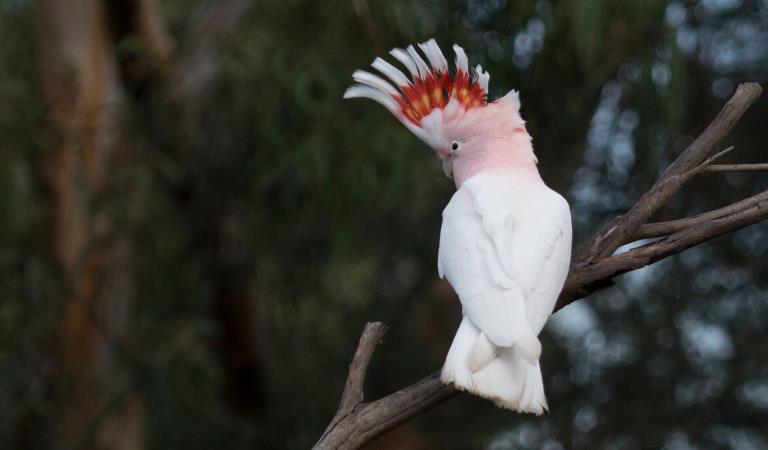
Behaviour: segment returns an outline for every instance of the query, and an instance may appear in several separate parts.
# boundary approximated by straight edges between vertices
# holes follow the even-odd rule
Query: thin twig
[[[700,164],[684,174],[683,176],[686,180],[691,178],[697,174],[707,170],[712,164],[714,162],[733,150],[735,146],[731,146],[723,150],[708,158]]]
[[[644,224],[639,229],[633,240],[638,240],[665,236],[704,222],[724,217],[747,209],[763,201],[768,200],[768,192],[764,192],[736,203],[712,211],[687,218],[670,221]]]
[[[759,164],[740,164],[718,165],[711,165],[704,169],[704,172],[726,172],[749,171],[764,171],[768,170],[768,163],[761,163]]]

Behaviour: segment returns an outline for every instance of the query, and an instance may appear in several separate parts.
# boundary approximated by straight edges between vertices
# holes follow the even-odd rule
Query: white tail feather
[[[530,364],[534,364],[540,357],[542,350],[541,344],[538,337],[532,334],[529,335],[523,334],[518,342],[515,343],[515,347],[520,353]]]
[[[473,349],[481,333],[465,315],[454,339],[441,373],[441,380],[446,383],[451,383],[458,388],[489,399],[501,407],[521,412],[533,413],[539,415],[544,413],[548,408],[544,391],[543,382],[538,362],[531,364],[520,354],[516,347],[503,348],[491,362],[477,372],[472,372],[470,367]]]
[[[479,336],[475,341],[470,354],[469,368],[474,373],[484,368],[494,360],[498,356],[499,348],[488,339],[485,334],[481,332]]]

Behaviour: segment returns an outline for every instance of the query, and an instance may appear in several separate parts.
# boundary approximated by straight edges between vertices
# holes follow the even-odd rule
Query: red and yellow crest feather
[[[429,62],[428,64],[412,45],[405,50],[396,48],[389,53],[407,68],[410,74],[409,78],[399,69],[381,58],[377,58],[371,65],[388,78],[391,82],[369,72],[359,70],[354,72],[353,77],[359,84],[354,85],[345,92],[344,98],[362,97],[374,100],[386,107],[411,130],[418,133],[417,129],[421,126],[421,120],[435,109],[444,109],[454,98],[464,110],[484,106],[487,102],[489,73],[483,73],[481,65],[470,73],[467,57],[462,48],[457,45],[453,47],[456,57],[454,74],[450,75],[448,63],[433,38],[419,46]]]

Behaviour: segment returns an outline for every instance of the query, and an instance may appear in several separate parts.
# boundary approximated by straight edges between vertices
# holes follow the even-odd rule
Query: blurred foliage
[[[180,120],[172,103],[159,94],[146,104],[124,94],[121,121],[136,145],[138,162],[113,174],[131,180],[132,190],[111,195],[107,206],[132,237],[136,299],[128,338],[116,353],[129,372],[115,382],[116,403],[130,386],[146,397],[145,442],[148,448],[308,448],[335,412],[349,359],[365,320],[381,320],[393,327],[373,360],[367,386],[369,398],[387,395],[438,368],[458,324],[459,305],[448,287],[437,280],[435,265],[440,214],[453,192],[430,151],[376,104],[340,100],[353,72],[391,48],[435,37],[445,50],[455,41],[492,74],[491,91],[494,97],[518,88],[545,180],[571,200],[578,239],[584,241],[603,221],[630,206],[665,166],[711,119],[739,81],[768,79],[768,3],[756,0],[646,1],[593,0],[577,1],[431,0],[351,1],[270,0],[255,3],[217,49],[214,79],[194,101],[192,112]],[[542,418],[511,414],[479,399],[461,396],[381,439],[378,448],[612,448],[768,448],[768,359],[764,337],[768,329],[768,233],[759,224],[622,278],[618,285],[558,313],[544,334],[543,368],[551,412]],[[51,140],[37,83],[36,6],[27,0],[0,0],[0,211],[0,407],[0,447],[56,448],[57,369],[51,355],[64,287],[50,256],[51,205],[45,178],[47,149]],[[217,341],[223,330],[216,313],[214,261],[221,217],[234,217],[239,225],[235,271],[245,277],[258,306],[258,330],[267,396],[261,414],[240,413],[225,397],[225,380]],[[665,218],[681,217],[730,203],[768,187],[764,174],[712,174],[686,188],[661,215]],[[761,161],[768,105],[765,98],[753,107],[728,141],[739,161]],[[183,55],[191,3],[170,0],[161,3],[165,26]]]

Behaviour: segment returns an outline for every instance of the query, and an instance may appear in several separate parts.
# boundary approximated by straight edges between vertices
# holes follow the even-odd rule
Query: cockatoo
[[[457,190],[444,210],[438,253],[438,275],[449,282],[461,301],[463,318],[448,353],[441,374],[442,381],[491,400],[501,407],[517,411],[541,414],[548,408],[539,363],[541,345],[538,336],[553,309],[569,270],[572,232],[569,205],[563,197],[546,186],[539,174],[530,136],[521,117],[518,92],[513,91],[494,101],[487,101],[489,74],[479,65],[471,72],[464,49],[454,44],[455,70],[451,75],[448,62],[433,38],[419,46],[424,57],[412,46],[390,50],[391,56],[402,64],[410,76],[382,58],[376,58],[371,66],[390,80],[359,69],[352,74],[356,83],[347,89],[343,98],[362,97],[372,99],[385,107],[409,130],[435,150],[448,177],[453,179]]]

